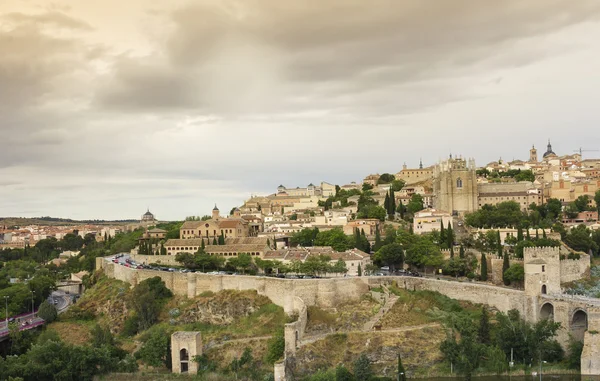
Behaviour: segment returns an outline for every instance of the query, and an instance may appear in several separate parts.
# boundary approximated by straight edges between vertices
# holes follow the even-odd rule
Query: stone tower
[[[171,334],[171,348],[172,370],[173,373],[185,373],[196,374],[198,370],[198,363],[194,359],[195,356],[202,355],[202,345],[201,332],[191,332],[179,331]]]
[[[216,204],[212,211],[212,219],[214,220],[219,219],[220,215],[220,212]]]
[[[537,296],[543,294],[557,294],[561,293],[560,278],[561,280],[560,267],[560,253],[558,247],[533,247],[531,248],[525,248],[524,253],[525,289],[525,293],[530,296]]]
[[[532,147],[530,150],[530,155],[529,162],[533,163],[537,163],[538,161],[537,151],[535,147],[536,146],[532,146]]]
[[[435,200],[434,205],[436,209],[452,213],[462,214],[472,212],[478,209],[478,192],[476,176],[476,169],[474,159],[466,160],[462,158],[454,158],[450,158],[437,164],[434,169],[433,189],[434,189]]]

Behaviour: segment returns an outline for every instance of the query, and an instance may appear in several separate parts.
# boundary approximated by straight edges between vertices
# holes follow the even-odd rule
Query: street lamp
[[[542,361],[541,357],[540,360],[540,370],[539,374],[540,378],[539,377],[540,381],[542,381],[542,363],[547,363],[547,361]]]
[[[32,310],[32,321],[34,317],[35,319],[34,310],[34,297],[35,291],[31,290],[33,291],[29,291],[31,292]]]
[[[5,317],[6,321],[6,326],[8,330],[8,300],[9,296],[7,295],[4,296],[5,301],[6,313]]]

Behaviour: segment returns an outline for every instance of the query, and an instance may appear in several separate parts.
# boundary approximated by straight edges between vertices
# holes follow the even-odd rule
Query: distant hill
[[[9,226],[42,225],[74,225],[85,224],[108,225],[134,223],[139,221],[134,219],[122,220],[77,220],[44,216],[42,217],[27,218],[21,217],[0,217],[0,224]]]

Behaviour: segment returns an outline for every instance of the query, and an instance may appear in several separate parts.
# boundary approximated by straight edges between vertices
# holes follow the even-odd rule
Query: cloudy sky
[[[403,162],[416,167],[421,156],[427,166],[452,153],[475,158],[480,164],[499,159],[526,158],[532,143],[542,150],[550,137],[556,154],[567,154],[578,148],[600,149],[598,100],[600,93],[600,0],[446,0],[315,0],[293,1],[271,0],[54,0],[1,0],[0,9],[0,216],[50,216],[78,218],[138,218],[148,206],[160,219],[180,219],[188,215],[207,215],[215,202],[225,212],[253,194],[268,194],[281,183],[296,187],[323,180],[341,184],[360,180],[369,173],[398,172]]]

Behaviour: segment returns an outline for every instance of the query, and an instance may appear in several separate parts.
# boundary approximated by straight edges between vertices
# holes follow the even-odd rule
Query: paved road
[[[51,293],[47,300],[50,304],[54,304],[59,314],[65,311],[72,303],[71,295],[67,294],[61,290],[56,290]]]
[[[25,330],[33,328],[38,326],[44,323],[44,319],[38,318],[35,314],[27,313],[29,314],[20,315],[14,320],[19,326],[21,330]],[[0,338],[8,335],[8,329],[6,325],[6,320],[3,320],[0,324]]]

